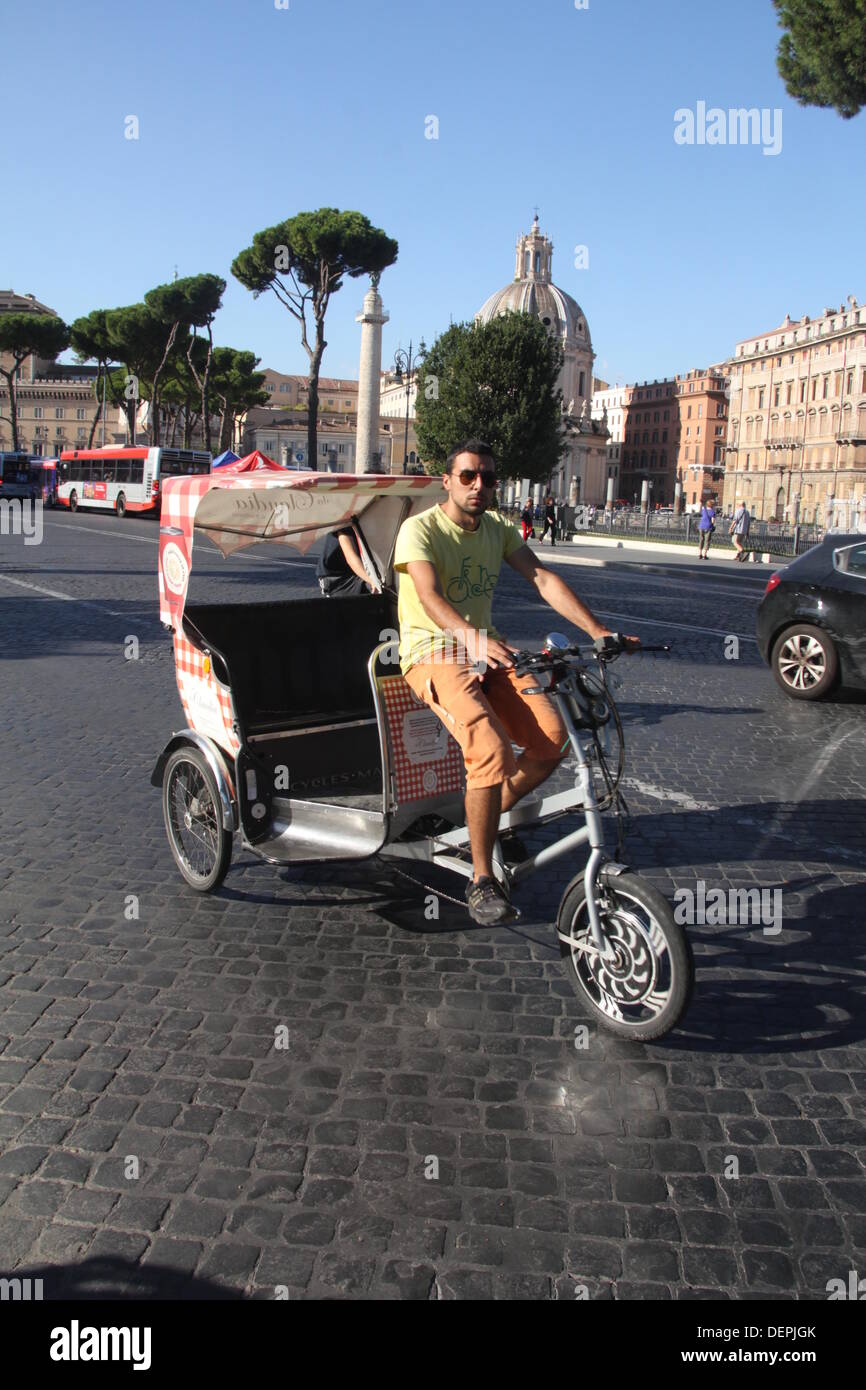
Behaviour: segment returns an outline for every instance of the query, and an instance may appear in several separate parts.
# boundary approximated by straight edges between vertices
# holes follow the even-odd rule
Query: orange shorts
[[[478,673],[467,662],[416,663],[404,676],[414,693],[435,711],[460,745],[464,757],[467,791],[500,784],[518,771],[511,742],[522,747],[531,759],[555,762],[564,757],[567,732],[553,702],[545,695],[525,696],[521,688],[535,683],[532,674],[517,675],[507,667],[488,671],[482,686]]]

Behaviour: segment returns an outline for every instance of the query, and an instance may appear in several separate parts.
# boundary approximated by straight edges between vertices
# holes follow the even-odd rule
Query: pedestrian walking
[[[737,561],[743,561],[746,557],[745,544],[748,538],[751,517],[744,501],[739,501],[729,531],[733,537]]]
[[[533,509],[531,499],[527,497],[521,515],[523,538],[524,542],[531,538],[535,538],[534,519]]]
[[[544,525],[541,537],[541,543],[543,543],[548,531],[550,531],[551,545],[555,547],[556,521],[556,511],[554,501],[552,495],[548,494],[545,500],[543,513]]]
[[[699,523],[699,558],[708,558],[711,537],[715,529],[715,509],[711,499],[702,505]]]

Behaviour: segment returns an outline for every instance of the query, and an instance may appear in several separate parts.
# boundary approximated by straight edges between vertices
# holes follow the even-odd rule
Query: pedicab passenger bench
[[[187,605],[184,620],[186,638],[200,648],[204,644],[224,665],[242,741],[241,766],[247,749],[268,787],[284,787],[287,802],[329,802],[331,830],[339,836],[339,817],[333,817],[334,806],[349,803],[360,816],[382,811],[382,760],[377,715],[368,667],[371,653],[397,631],[396,606],[388,594],[354,597],[316,598],[275,603],[224,605]],[[460,795],[463,783],[463,762],[459,747],[432,711],[418,701],[400,674],[394,648],[377,667],[376,685],[387,728],[391,807],[414,808],[420,816],[446,796]]]

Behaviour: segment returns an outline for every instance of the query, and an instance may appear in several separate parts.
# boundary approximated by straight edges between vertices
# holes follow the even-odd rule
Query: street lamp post
[[[396,350],[394,359],[395,367],[395,380],[397,384],[401,384],[405,373],[406,391],[406,411],[405,418],[403,474],[408,472],[408,433],[411,390],[413,375],[419,363],[426,355],[426,347],[422,337],[417,352],[413,355],[413,346],[410,339],[408,352],[400,348]]]

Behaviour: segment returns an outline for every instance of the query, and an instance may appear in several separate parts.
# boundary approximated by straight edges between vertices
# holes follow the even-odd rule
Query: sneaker
[[[466,891],[466,898],[470,915],[476,923],[483,925],[493,925],[512,919],[517,915],[501,886],[490,877],[485,876],[477,881],[470,883]]]

